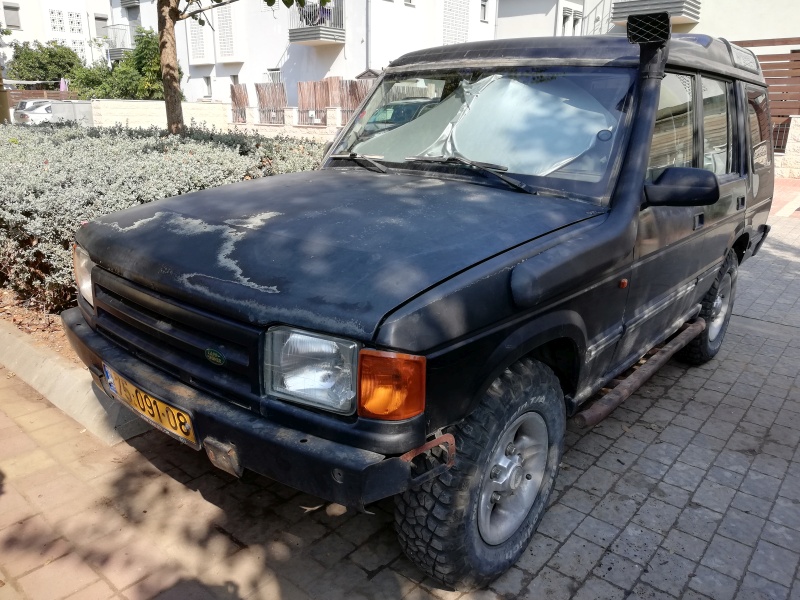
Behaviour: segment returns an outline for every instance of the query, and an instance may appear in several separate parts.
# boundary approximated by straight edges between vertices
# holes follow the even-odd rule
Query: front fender
[[[568,360],[572,363],[568,372],[557,373],[562,380],[562,386],[566,387],[565,392],[574,391],[578,384],[586,353],[587,343],[587,334],[585,324],[581,316],[572,310],[561,310],[542,315],[510,332],[501,343],[497,345],[487,359],[481,385],[473,395],[469,410],[474,409],[494,380],[501,375],[504,370],[521,359],[557,340],[567,340],[572,346],[574,355]]]
[[[493,381],[507,368],[523,357],[559,340],[569,348],[570,364],[561,375],[567,379],[566,388],[576,385],[580,375],[586,351],[586,333],[583,321],[577,313],[571,310],[560,310],[537,315],[529,315],[505,322],[454,344],[440,348],[428,355],[427,405],[428,433],[460,421],[473,411]]]

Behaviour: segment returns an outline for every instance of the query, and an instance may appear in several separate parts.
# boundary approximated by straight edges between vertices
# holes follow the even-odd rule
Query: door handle
[[[739,196],[741,197],[737,197],[737,203],[736,208],[737,210],[741,210],[745,208],[746,204],[746,197],[744,196]]]
[[[699,213],[694,215],[694,217],[693,230],[697,230],[703,227],[704,223],[704,213]]]

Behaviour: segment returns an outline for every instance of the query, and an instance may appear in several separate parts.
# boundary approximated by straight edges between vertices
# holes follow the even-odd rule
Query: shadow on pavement
[[[203,452],[197,452],[160,433],[154,431],[128,441],[131,451],[121,468],[108,481],[106,510],[120,515],[139,541],[145,541],[152,550],[143,560],[147,566],[154,552],[192,577],[185,585],[210,586],[212,597],[225,598],[249,597],[268,598],[400,598],[425,577],[402,556],[392,527],[393,501],[383,501],[368,508],[375,514],[362,514],[299,492],[248,471],[239,480],[213,467]],[[111,550],[106,557],[91,550],[92,563],[116,562],[117,550]],[[138,559],[133,559],[129,567],[136,568]]]
[[[155,598],[158,600],[204,600],[208,599],[223,600],[243,600],[239,594],[238,585],[232,582],[228,582],[222,585],[209,586],[195,579],[181,579],[172,586],[158,594]]]

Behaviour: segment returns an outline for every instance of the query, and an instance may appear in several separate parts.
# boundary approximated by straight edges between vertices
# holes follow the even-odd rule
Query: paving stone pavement
[[[671,362],[603,423],[586,432],[570,426],[557,491],[533,541],[516,566],[485,590],[467,594],[449,591],[424,576],[403,556],[393,536],[391,500],[372,506],[373,515],[357,514],[248,473],[241,481],[211,467],[205,457],[154,431],[111,448],[104,446],[6,370],[0,367],[0,600],[141,598],[242,599],[365,599],[378,598],[498,600],[502,598],[593,599],[800,599],[800,212],[786,217],[772,217],[773,231],[767,246],[741,270],[734,318],[719,356],[699,369]],[[800,195],[800,182],[781,181],[773,213]]]

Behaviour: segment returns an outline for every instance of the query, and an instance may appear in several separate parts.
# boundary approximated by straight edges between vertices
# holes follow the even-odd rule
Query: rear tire
[[[720,349],[732,314],[738,273],[738,259],[734,252],[730,250],[725,261],[713,284],[702,300],[702,308],[699,316],[706,320],[706,329],[675,355],[678,359],[691,365],[698,365],[703,364],[714,358]]]
[[[455,436],[457,449],[454,467],[431,481],[395,497],[395,522],[400,544],[408,557],[430,576],[458,589],[467,590],[486,585],[513,565],[525,549],[545,511],[556,477],[563,448],[565,425],[565,405],[558,379],[548,367],[532,359],[523,359],[505,371],[491,386],[478,406],[468,418],[446,430]],[[436,457],[426,456],[429,466],[438,464]]]

